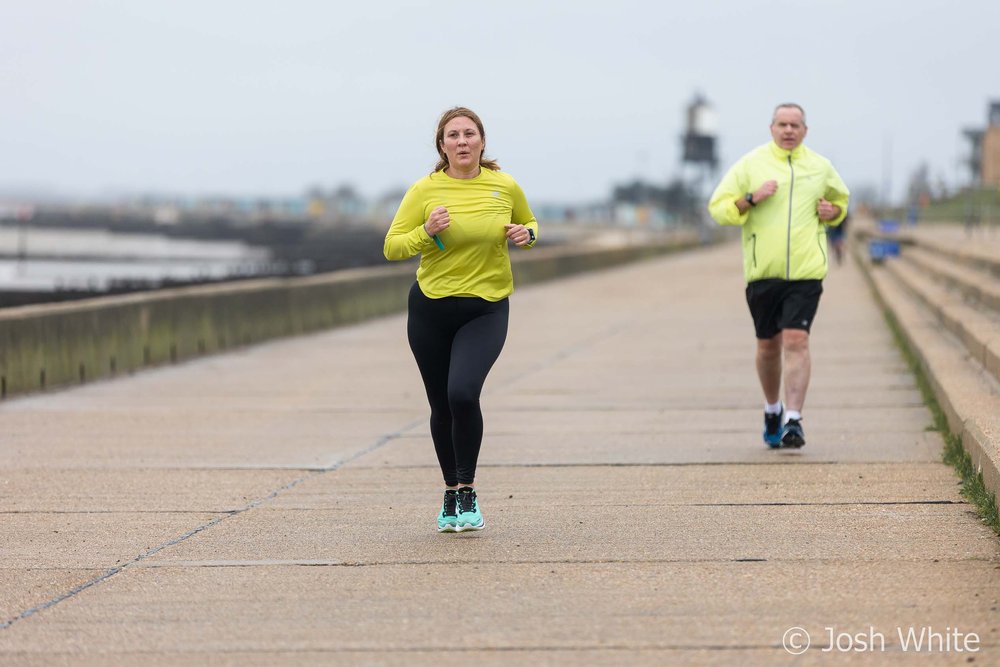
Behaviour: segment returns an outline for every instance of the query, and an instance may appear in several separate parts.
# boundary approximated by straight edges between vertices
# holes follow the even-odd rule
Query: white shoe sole
[[[455,532],[474,531],[483,530],[486,526],[485,521],[477,526],[470,524],[462,524],[457,527]]]

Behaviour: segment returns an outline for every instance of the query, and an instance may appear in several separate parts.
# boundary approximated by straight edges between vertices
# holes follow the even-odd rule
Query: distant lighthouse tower
[[[702,94],[696,93],[686,110],[686,127],[682,138],[682,172],[693,190],[701,196],[707,196],[706,190],[714,182],[718,164],[716,151],[717,137],[717,114]]]

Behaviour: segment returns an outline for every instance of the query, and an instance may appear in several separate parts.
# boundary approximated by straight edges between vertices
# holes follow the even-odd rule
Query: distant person
[[[538,224],[519,185],[492,160],[485,157],[486,135],[480,118],[468,108],[458,107],[447,110],[438,121],[435,143],[440,159],[431,174],[417,181],[405,195],[386,235],[384,253],[388,260],[400,260],[421,254],[416,280],[409,293],[407,330],[409,343],[421,375],[431,409],[430,430],[446,488],[437,523],[438,532],[458,532],[485,528],[476,493],[475,474],[483,433],[483,422],[479,399],[487,374],[503,349],[508,325],[508,298],[514,287],[507,242],[529,249],[537,242]]]
[[[847,214],[839,225],[829,226],[827,230],[827,237],[833,250],[834,255],[838,266],[842,265],[844,252],[845,241],[849,219],[849,214]]]
[[[966,204],[964,214],[964,225],[966,236],[971,238],[976,230],[978,229],[981,223],[982,217],[978,203],[973,201],[971,197]]]
[[[742,225],[743,259],[747,302],[754,322],[757,340],[756,367],[765,398],[763,439],[768,446],[800,448],[806,443],[801,414],[810,378],[809,334],[822,291],[822,281],[828,270],[825,226],[838,226],[846,216],[850,192],[830,162],[801,144],[807,133],[805,112],[800,105],[787,103],[776,106],[770,127],[772,141],[747,153],[732,166],[714,192],[708,205],[712,217],[722,225]],[[785,403],[779,399],[784,372]]]

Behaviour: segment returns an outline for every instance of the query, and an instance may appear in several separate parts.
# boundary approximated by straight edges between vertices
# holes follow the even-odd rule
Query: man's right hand
[[[775,194],[777,190],[777,180],[768,180],[760,186],[757,190],[753,192],[753,199],[755,205],[759,204]]]

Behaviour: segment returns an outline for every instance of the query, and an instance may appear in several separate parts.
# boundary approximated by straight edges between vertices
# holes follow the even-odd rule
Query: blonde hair
[[[495,171],[501,170],[499,164],[494,160],[485,158],[485,144],[486,136],[482,121],[473,111],[464,107],[454,107],[444,112],[440,118],[437,127],[435,138],[435,146],[440,158],[434,168],[433,173],[446,169],[450,165],[443,149],[444,128],[451,121],[459,117],[465,117],[471,120],[477,127],[483,142],[483,152],[480,156],[479,162],[480,166]]]

